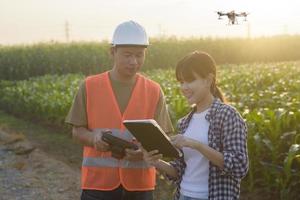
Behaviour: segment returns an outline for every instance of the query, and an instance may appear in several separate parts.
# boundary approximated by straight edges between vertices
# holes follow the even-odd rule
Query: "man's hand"
[[[141,149],[136,150],[130,149],[125,149],[125,155],[124,159],[131,161],[138,161],[143,160],[143,153]]]
[[[108,144],[102,140],[102,132],[100,132],[97,130],[92,131],[94,132],[93,143],[94,148],[99,151],[109,151],[109,144]]]

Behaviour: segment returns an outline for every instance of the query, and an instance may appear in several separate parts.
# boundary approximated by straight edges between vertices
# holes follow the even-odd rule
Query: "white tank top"
[[[189,148],[184,147],[183,150],[184,154],[184,158],[187,165],[180,185],[181,189],[180,191],[183,195],[195,198],[199,198],[208,199],[208,188],[209,166],[209,160],[202,155],[199,151]],[[205,119],[205,115],[206,115],[209,109],[208,109],[200,113],[194,113],[187,129],[183,136],[191,138],[200,142],[204,144],[208,145],[208,136],[209,122]]]

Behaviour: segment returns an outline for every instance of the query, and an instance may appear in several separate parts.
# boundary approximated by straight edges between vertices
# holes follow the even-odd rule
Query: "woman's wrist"
[[[159,160],[152,164],[156,169],[160,170],[162,167],[162,161],[160,158]]]
[[[195,141],[191,139],[189,139],[186,143],[186,145],[184,146],[194,149],[195,147]]]
[[[162,171],[167,171],[168,166],[169,168],[169,163],[160,159],[153,165],[157,170]]]
[[[202,148],[203,146],[201,142],[191,139],[190,139],[187,144],[187,147],[197,150],[203,149]]]

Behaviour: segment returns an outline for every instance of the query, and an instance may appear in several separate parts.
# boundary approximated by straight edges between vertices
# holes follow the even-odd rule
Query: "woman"
[[[183,151],[184,157],[168,163],[162,160],[162,155],[156,150],[148,152],[144,151],[144,160],[149,164],[153,165],[160,171],[166,174],[169,179],[174,180],[177,186],[177,191],[174,199],[187,200],[191,199],[195,200],[210,199],[218,200],[235,199],[239,198],[241,180],[246,174],[248,170],[247,135],[247,129],[244,121],[236,109],[225,103],[225,99],[216,84],[216,66],[212,57],[206,53],[196,51],[189,54],[179,61],[176,68],[176,78],[180,82],[181,90],[190,105],[194,105],[192,111],[184,117],[178,121],[178,128],[179,134],[171,138],[174,145]]]

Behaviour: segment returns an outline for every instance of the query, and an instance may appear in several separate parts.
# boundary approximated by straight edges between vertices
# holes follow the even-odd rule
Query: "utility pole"
[[[67,20],[65,23],[65,32],[66,42],[69,42],[69,24]]]
[[[166,35],[166,31],[161,24],[158,24],[158,34],[159,38],[164,38]]]
[[[159,38],[162,38],[163,35],[162,30],[162,25],[160,23],[158,26],[158,34]]]
[[[284,24],[283,27],[283,35],[287,35],[288,33],[288,28],[287,24]]]
[[[247,38],[250,39],[251,37],[251,28],[250,23],[248,20],[247,27]]]

